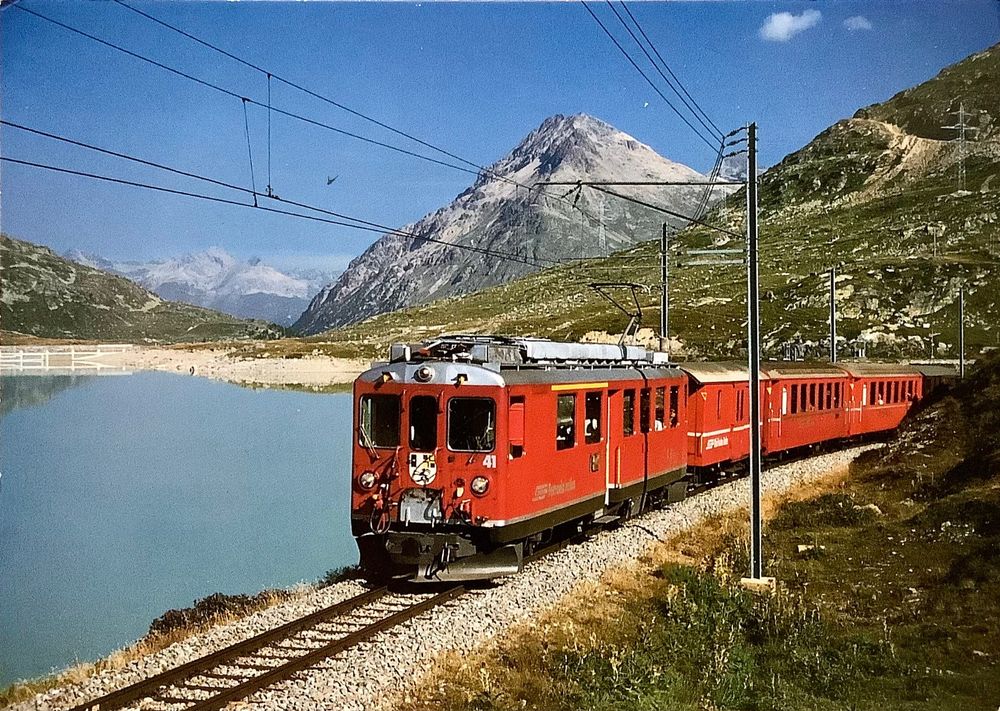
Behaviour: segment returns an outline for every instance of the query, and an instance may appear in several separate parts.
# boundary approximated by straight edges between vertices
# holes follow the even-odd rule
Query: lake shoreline
[[[295,386],[311,389],[350,383],[371,364],[367,360],[339,358],[317,355],[294,358],[254,357],[242,357],[236,354],[236,349],[231,347],[204,348],[156,347],[137,346],[122,352],[102,355],[101,361],[110,366],[134,370],[154,370],[185,374],[245,385],[265,387],[270,386],[288,387]]]

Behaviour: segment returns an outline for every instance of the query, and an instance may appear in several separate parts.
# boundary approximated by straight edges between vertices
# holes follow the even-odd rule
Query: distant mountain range
[[[512,151],[481,174],[476,182],[449,204],[400,230],[413,235],[386,234],[354,260],[340,277],[317,294],[292,329],[305,334],[313,334],[382,313],[444,297],[465,294],[510,281],[551,264],[574,259],[603,256],[657,236],[662,222],[681,224],[676,218],[588,189],[573,191],[575,181],[700,181],[706,177],[686,166],[663,157],[642,142],[589,115],[555,116],[546,119]],[[704,198],[715,201],[732,191],[718,186],[709,197],[701,186],[646,186],[628,186],[628,194],[685,215],[695,212]],[[571,184],[540,186],[543,181]]]
[[[147,262],[117,262],[75,249],[65,253],[65,257],[77,263],[126,276],[164,299],[206,307],[242,318],[259,319],[287,326],[295,322],[309,304],[309,299],[337,275],[316,270],[281,271],[256,259],[242,261],[220,248],[214,248],[169,259]]]
[[[120,275],[65,259],[46,247],[0,235],[0,329],[39,337],[148,342],[205,341],[227,339],[269,339],[281,336],[281,329],[263,321],[251,321],[193,305],[168,301]]]

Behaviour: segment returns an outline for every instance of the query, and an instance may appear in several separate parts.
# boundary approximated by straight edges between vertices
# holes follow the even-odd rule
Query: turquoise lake
[[[350,395],[253,390],[190,376],[145,372],[128,375],[86,376],[7,376],[0,381],[0,686],[103,655],[143,635],[154,617],[214,592],[246,593],[318,579],[328,570],[358,561],[349,526]]]

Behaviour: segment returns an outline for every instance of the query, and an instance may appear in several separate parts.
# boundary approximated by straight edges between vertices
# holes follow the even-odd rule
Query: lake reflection
[[[44,376],[11,376],[0,379],[5,405],[0,427],[0,685],[102,655],[142,635],[154,617],[213,592],[246,593],[318,578],[328,569],[357,562],[349,524],[350,396],[251,390],[198,378],[160,373],[140,373],[136,375],[49,380]]]

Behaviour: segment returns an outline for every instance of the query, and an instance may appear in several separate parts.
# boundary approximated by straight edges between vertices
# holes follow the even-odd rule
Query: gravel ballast
[[[658,539],[664,540],[715,515],[747,505],[749,480],[742,479],[646,514],[614,530],[601,532],[584,542],[563,549],[527,565],[522,575],[498,581],[494,587],[475,589],[453,602],[425,613],[280,684],[257,693],[241,704],[241,708],[301,710],[324,709],[371,711],[391,708],[394,695],[410,688],[430,668],[435,657],[446,650],[465,652],[554,606],[578,584],[598,581],[604,572],[639,558]],[[49,691],[13,708],[22,709],[64,709],[191,660],[362,592],[366,588],[351,580],[314,591],[178,643],[117,670],[102,672],[80,685]],[[840,451],[769,468],[763,474],[763,493],[780,493],[817,480],[845,466],[870,445]]]

